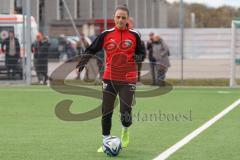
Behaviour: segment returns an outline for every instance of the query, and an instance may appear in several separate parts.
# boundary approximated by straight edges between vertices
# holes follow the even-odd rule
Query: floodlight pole
[[[89,0],[89,4],[90,8],[89,13],[89,19],[93,19],[93,0]]]
[[[107,0],[103,0],[103,10],[104,24],[104,30],[108,29],[107,28]]]
[[[152,3],[151,3],[151,16],[152,18],[151,18],[151,26],[152,28],[155,28],[155,6],[156,4],[155,4],[156,2],[155,1],[152,1]],[[138,14],[136,13],[136,14]],[[137,0],[136,0],[137,1]],[[137,3],[137,2],[136,2]],[[137,7],[136,7],[137,8]]]
[[[180,0],[179,11],[179,19],[180,35],[180,47],[181,63],[181,81],[183,81],[184,77],[183,75],[184,71],[183,72],[184,66],[184,62],[183,64],[184,58],[184,5],[183,0]]]
[[[236,22],[232,21],[231,37],[232,37],[231,42],[231,65],[230,78],[230,82],[229,86],[232,87],[234,87],[236,84],[235,80],[236,76],[235,78],[236,70],[235,62],[236,56],[235,52],[236,40],[236,28],[235,23]]]
[[[136,0],[134,1],[135,9],[135,20],[134,18],[135,23],[134,21],[135,25],[134,24],[135,28],[139,27],[138,24],[139,26],[138,21],[138,2],[139,4],[138,0]]]
[[[22,31],[22,36],[23,34],[22,39],[22,44],[23,46],[21,47],[26,48],[26,15],[25,17],[26,13],[26,7],[23,7],[22,15],[23,19],[23,21],[22,26],[23,24]],[[27,55],[26,50],[25,48],[23,51],[22,65],[23,67],[22,66],[23,70],[23,74],[24,76],[22,77],[26,84],[26,76],[27,78],[26,74],[27,76],[26,71],[26,56],[27,58],[26,53]],[[21,5],[24,6],[27,4],[23,1],[21,1]]]
[[[26,60],[26,83],[27,85],[31,85],[32,78],[31,77],[31,55],[32,57],[31,52],[31,0],[26,0],[26,13],[27,17],[26,24],[26,52],[27,53]]]

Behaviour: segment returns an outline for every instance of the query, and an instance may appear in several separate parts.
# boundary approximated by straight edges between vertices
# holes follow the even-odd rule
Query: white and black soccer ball
[[[105,139],[103,143],[103,149],[104,153],[105,153],[109,156],[113,157],[117,156],[120,152],[122,148],[122,146],[120,138],[119,138],[115,136],[111,136],[111,137]]]

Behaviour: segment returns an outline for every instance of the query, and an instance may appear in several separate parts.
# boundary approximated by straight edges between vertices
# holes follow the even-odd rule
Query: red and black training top
[[[106,60],[106,64],[104,73],[103,78],[105,80],[110,80],[131,83],[136,83],[137,73],[136,63],[143,60],[145,56],[145,52],[143,47],[141,41],[139,33],[132,29],[121,30],[116,27],[112,28],[113,29],[106,30],[100,34],[86,50],[82,56],[79,63],[78,63],[77,67],[81,72],[90,58],[99,51],[103,48],[105,50]]]

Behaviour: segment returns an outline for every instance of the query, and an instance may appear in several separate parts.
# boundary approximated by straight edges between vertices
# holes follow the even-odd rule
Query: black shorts
[[[135,83],[131,83],[115,81],[107,80],[103,80],[103,88],[102,86],[103,92],[103,97],[102,110],[103,116],[109,113],[113,112],[114,108],[114,103],[116,99],[117,95],[119,95],[120,105],[120,112],[123,113],[127,112],[131,112],[135,90],[136,90],[136,85]]]

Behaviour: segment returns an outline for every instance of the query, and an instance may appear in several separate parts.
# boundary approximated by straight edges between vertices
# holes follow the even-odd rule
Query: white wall
[[[184,57],[187,59],[193,59],[197,58],[210,59],[220,58],[221,59],[230,58],[231,42],[231,30],[232,29],[229,28],[225,29],[185,29],[184,34]],[[146,41],[147,39],[148,41],[148,34],[151,32],[158,34],[165,40],[168,45],[170,49],[172,59],[173,58],[180,58],[180,29],[153,29],[147,28],[149,29],[135,29],[138,30],[142,35],[142,39]],[[238,54],[240,54],[240,29],[238,29],[236,48]]]
[[[0,13],[3,14],[13,14],[14,12],[14,0],[0,0]]]

